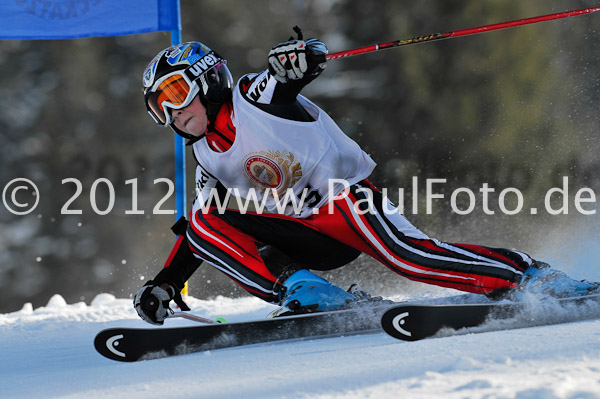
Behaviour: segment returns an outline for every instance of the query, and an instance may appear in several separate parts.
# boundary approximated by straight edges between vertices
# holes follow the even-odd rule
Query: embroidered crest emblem
[[[287,151],[276,151],[268,150],[247,154],[242,162],[242,166],[246,176],[255,188],[260,190],[273,189],[279,194],[283,194],[287,189],[293,187],[297,181],[301,179],[302,175],[301,165],[295,158],[293,154]]]

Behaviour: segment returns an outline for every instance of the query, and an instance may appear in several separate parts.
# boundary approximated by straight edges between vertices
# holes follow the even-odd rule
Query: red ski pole
[[[388,49],[398,47],[414,44],[432,41],[470,35],[535,23],[563,18],[585,14],[595,13],[600,11],[600,7],[589,8],[569,11],[541,16],[504,22],[442,33],[437,33],[401,40],[376,44],[326,55],[327,60],[336,59]]]

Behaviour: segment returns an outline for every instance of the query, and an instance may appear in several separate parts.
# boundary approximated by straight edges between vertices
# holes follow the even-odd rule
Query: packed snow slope
[[[54,295],[46,306],[34,309],[27,303],[21,311],[0,315],[0,398],[12,399],[61,398],[81,399],[224,398],[266,399],[271,398],[428,398],[528,398],[545,399],[556,398],[583,399],[600,398],[600,319],[565,324],[435,338],[411,343],[398,341],[383,333],[239,347],[134,363],[121,363],[106,359],[96,353],[93,344],[94,334],[105,328],[121,326],[152,328],[137,318],[130,299],[117,299],[107,294],[100,294],[88,306],[84,303],[67,304],[62,297]],[[210,301],[187,298],[193,313],[212,318],[225,317],[229,322],[263,318],[273,307],[253,298],[231,299],[220,297]],[[169,326],[194,324],[186,319],[167,320]]]

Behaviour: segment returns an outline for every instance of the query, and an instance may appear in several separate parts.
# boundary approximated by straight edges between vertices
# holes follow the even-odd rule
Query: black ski
[[[98,352],[108,358],[119,361],[129,362],[244,345],[309,338],[319,338],[376,331],[380,330],[381,316],[391,304],[383,302],[376,305],[330,312],[312,313],[246,322],[217,324],[205,324],[191,327],[138,329],[130,328],[112,328],[101,331],[95,338],[94,345]]]
[[[486,323],[487,327],[481,331],[486,331],[554,324],[600,317],[600,293],[586,296],[549,300],[546,304],[542,301],[535,304],[529,303],[503,303],[432,305],[407,304],[390,307],[382,316],[381,324],[385,332],[393,337],[407,341],[414,341],[434,336],[439,333],[443,335],[454,335],[459,329],[481,326]],[[490,320],[501,321],[488,326]]]

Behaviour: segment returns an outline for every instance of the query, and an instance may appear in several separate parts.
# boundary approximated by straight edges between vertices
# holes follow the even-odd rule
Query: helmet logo
[[[193,78],[197,78],[203,74],[218,63],[219,59],[213,54],[215,53],[211,53],[206,55],[196,62],[189,67],[185,72],[189,71],[193,76]]]
[[[158,60],[159,59],[155,58],[151,62],[147,67],[143,75],[143,83],[144,87],[150,87],[152,84]]]
[[[195,47],[193,46],[188,46],[184,51],[181,57],[182,59],[183,60],[189,59],[187,58],[190,57],[190,56]]]
[[[178,47],[172,47],[166,50],[165,53],[165,58],[167,58],[167,62],[172,65],[177,61],[177,57],[182,53],[181,46],[176,46]]]

